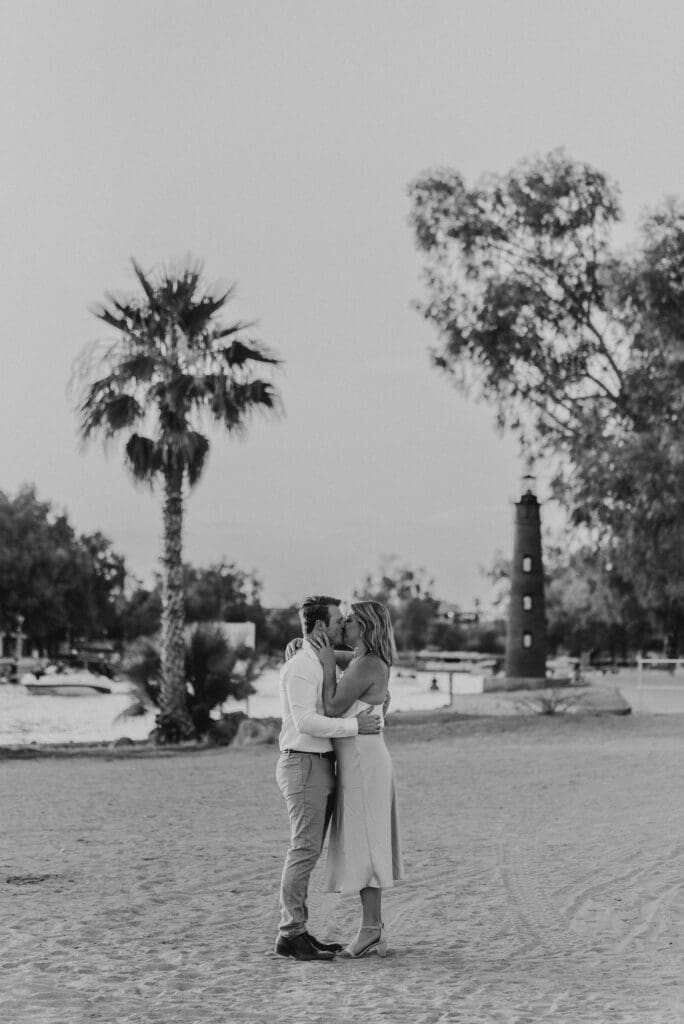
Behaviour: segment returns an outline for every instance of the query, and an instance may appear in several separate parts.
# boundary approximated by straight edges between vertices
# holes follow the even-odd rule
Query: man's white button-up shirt
[[[312,646],[305,640],[303,645],[283,667],[280,674],[280,695],[282,722],[279,743],[281,750],[291,749],[320,753],[332,750],[331,739],[355,736],[358,732],[357,718],[334,718],[325,716],[322,696],[323,668]]]

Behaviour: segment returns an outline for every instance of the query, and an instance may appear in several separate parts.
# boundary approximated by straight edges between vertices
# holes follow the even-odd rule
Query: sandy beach
[[[387,732],[400,788],[407,880],[385,897],[385,917],[392,949],[387,959],[305,965],[273,956],[279,875],[287,841],[285,808],[273,778],[277,751],[265,746],[131,757],[114,750],[101,756],[0,761],[0,957],[0,1019],[10,1024],[254,1022],[384,1021],[417,1024],[560,1021],[570,1024],[680,1024],[684,1017],[684,819],[680,786],[684,770],[684,719],[680,716],[564,716],[473,719],[391,726]],[[311,882],[312,931],[322,937],[349,939],[357,919],[357,900],[322,894],[322,861]]]

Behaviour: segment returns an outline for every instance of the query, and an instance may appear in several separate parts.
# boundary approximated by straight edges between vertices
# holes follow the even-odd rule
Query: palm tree
[[[206,285],[200,263],[164,269],[150,276],[133,260],[132,265],[143,293],[123,301],[107,294],[106,301],[92,312],[118,334],[115,341],[103,348],[102,343],[87,347],[77,364],[74,377],[79,389],[80,434],[85,442],[98,434],[105,442],[126,433],[125,460],[136,481],[152,484],[161,482],[163,490],[163,552],[164,577],[161,644],[162,660],[159,731],[162,741],[172,742],[192,736],[194,727],[186,705],[182,539],[184,489],[199,481],[210,446],[209,438],[198,428],[212,420],[231,433],[243,432],[252,412],[277,413],[281,408],[280,395],[271,382],[255,375],[257,365],[280,363],[249,335],[250,324],[238,320],[226,327],[218,320],[235,290],[218,291]]]

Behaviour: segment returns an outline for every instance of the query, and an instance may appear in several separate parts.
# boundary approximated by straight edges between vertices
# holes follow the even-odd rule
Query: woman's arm
[[[335,659],[337,666],[343,669],[347,668],[354,655],[352,651],[346,651],[334,650]],[[285,657],[287,661],[303,646],[303,639],[300,637],[295,637],[288,644],[285,651]]]
[[[346,670],[335,691],[333,699],[325,707],[326,715],[337,716],[342,714],[358,699],[364,699],[371,703],[382,702],[385,698],[387,683],[387,669],[385,665],[378,657],[366,656],[356,661]]]
[[[332,717],[338,717],[348,710],[355,701],[375,690],[380,697],[384,698],[387,680],[386,667],[380,660],[374,657],[361,658],[348,668],[338,684],[336,681],[334,652],[326,636],[311,641],[322,664],[324,673],[323,690],[323,699],[325,714]]]

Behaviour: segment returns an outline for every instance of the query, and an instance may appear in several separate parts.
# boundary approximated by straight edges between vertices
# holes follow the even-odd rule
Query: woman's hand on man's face
[[[326,633],[318,632],[309,637],[309,641],[314,649],[320,661],[324,668],[335,668],[335,652]]]

